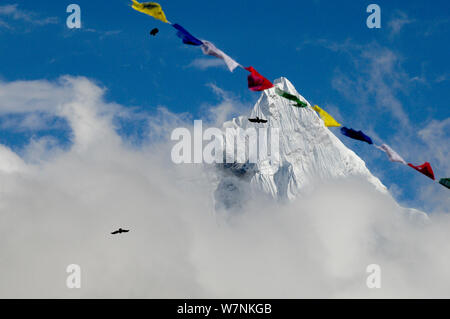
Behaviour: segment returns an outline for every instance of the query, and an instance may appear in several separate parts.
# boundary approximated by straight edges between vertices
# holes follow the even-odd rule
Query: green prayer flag
[[[296,102],[296,105],[294,106],[301,107],[307,107],[307,103],[306,103],[302,101],[296,96],[282,90],[278,88],[275,89],[277,90],[275,90],[278,95],[292,101]]]
[[[449,188],[450,190],[450,178],[443,178],[441,179],[440,179],[439,183],[447,188]]]

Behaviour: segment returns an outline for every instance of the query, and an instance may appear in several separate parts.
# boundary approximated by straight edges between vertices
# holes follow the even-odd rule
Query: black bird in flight
[[[150,35],[155,36],[156,36],[156,35],[159,31],[159,29],[157,28],[155,28],[150,31]]]
[[[125,233],[129,232],[129,230],[125,230],[121,228],[119,228],[119,229],[111,233],[111,234],[115,235],[118,234]]]
[[[255,123],[267,123],[267,120],[261,119],[258,117],[254,118],[256,119],[248,119],[250,122]]]

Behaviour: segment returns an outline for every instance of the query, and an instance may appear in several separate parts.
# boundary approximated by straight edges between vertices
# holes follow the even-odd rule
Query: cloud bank
[[[177,116],[162,108],[156,118],[134,113],[128,108],[103,100],[104,89],[86,78],[64,77],[55,82],[35,81],[0,83],[0,117],[12,114],[37,115],[22,123],[21,129],[35,129],[48,124],[48,115],[64,120],[70,129],[68,146],[50,142],[48,136],[33,139],[18,155],[6,146],[0,148],[0,297],[112,298],[117,297],[168,298],[233,298],[388,297],[450,297],[450,232],[450,218],[445,214],[433,214],[427,222],[401,209],[390,196],[381,194],[360,180],[338,180],[316,186],[311,194],[290,204],[279,205],[260,198],[249,198],[247,206],[242,214],[232,216],[216,215],[213,209],[214,174],[212,169],[194,165],[176,166],[170,162],[170,143],[163,141],[173,126],[190,125],[188,116]],[[138,146],[119,133],[118,118],[134,118],[144,119],[148,128],[145,141]],[[67,289],[65,268],[70,264],[79,264],[82,271],[82,289]],[[366,267],[370,264],[380,264],[382,271],[382,289],[368,289],[366,285]],[[119,227],[130,228],[131,232],[123,236],[110,236],[109,232]],[[226,100],[214,114],[222,118],[224,110],[231,108]]]

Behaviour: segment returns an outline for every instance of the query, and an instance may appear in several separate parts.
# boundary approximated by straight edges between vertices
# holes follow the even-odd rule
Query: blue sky
[[[169,20],[180,24],[199,38],[211,41],[244,66],[251,65],[270,80],[283,76],[287,77],[304,97],[327,110],[346,126],[364,130],[378,142],[387,142],[408,161],[418,164],[430,161],[438,178],[450,176],[450,167],[447,162],[449,151],[450,110],[448,106],[450,71],[450,6],[448,1],[325,1],[288,1],[282,5],[269,1],[160,1]],[[107,89],[107,100],[152,113],[161,105],[174,112],[189,112],[196,118],[202,118],[205,104],[218,104],[220,99],[208,84],[216,85],[250,107],[259,96],[246,88],[246,73],[238,69],[232,74],[223,67],[198,68],[194,62],[205,58],[199,49],[182,45],[171,26],[132,10],[128,0],[103,1],[27,1],[5,0],[0,5],[0,80],[6,82],[22,80],[58,79],[62,74],[87,76]],[[348,140],[335,130],[336,135],[365,160],[369,168],[389,187],[400,202],[430,211],[447,203],[448,191],[408,168],[388,162],[382,153],[364,144]],[[68,138],[62,123],[49,118],[49,126],[30,132],[4,126],[0,130],[1,143],[19,150],[32,136],[55,135],[59,138]],[[66,6],[74,2],[80,5],[82,12],[82,29],[70,31],[66,26]],[[381,29],[368,29],[366,7],[375,2],[381,7]],[[154,38],[147,34],[155,26],[161,32]],[[13,11],[3,9],[8,5],[15,5]]]

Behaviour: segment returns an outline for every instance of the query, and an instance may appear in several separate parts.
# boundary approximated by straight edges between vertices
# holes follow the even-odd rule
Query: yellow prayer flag
[[[168,23],[168,21],[159,3],[151,2],[140,3],[135,0],[131,0],[133,1],[132,8],[138,11],[151,16],[166,23]]]
[[[337,122],[334,118],[325,111],[318,106],[316,104],[313,108],[319,115],[324,122],[325,126],[330,127],[340,127],[341,125],[341,124]]]

